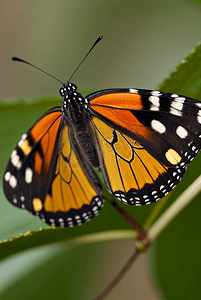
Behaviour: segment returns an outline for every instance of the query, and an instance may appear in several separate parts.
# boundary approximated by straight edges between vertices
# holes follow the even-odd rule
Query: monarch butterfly
[[[102,172],[105,184],[109,191],[125,204],[136,205],[145,205],[157,201],[173,189],[179,182],[184,174],[186,167],[199,151],[201,147],[201,102],[187,97],[156,91],[137,89],[110,89],[98,91],[85,97],[77,91],[77,86],[68,80],[59,91],[63,99],[61,107],[52,108],[42,115],[32,127],[23,135],[11,155],[3,177],[5,195],[12,204],[40,217],[40,219],[50,225],[70,227],[79,225],[97,215],[103,206],[102,201],[101,184],[93,169],[98,168]]]

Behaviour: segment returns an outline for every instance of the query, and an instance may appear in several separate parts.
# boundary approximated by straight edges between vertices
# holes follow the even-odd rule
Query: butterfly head
[[[68,82],[66,83],[68,84],[63,84],[63,87],[59,89],[61,90],[59,91],[61,96],[64,97],[67,95],[69,95],[69,96],[73,94],[75,91],[76,93],[77,87],[75,84]]]
[[[86,106],[87,101],[83,95],[77,92],[77,87],[75,84],[71,83],[68,80],[67,84],[64,84],[62,88],[60,90],[60,94],[63,98],[63,102],[62,107],[64,111],[67,107],[67,105],[71,103],[73,106],[75,110],[75,108],[76,106],[81,113],[83,105],[84,103]]]

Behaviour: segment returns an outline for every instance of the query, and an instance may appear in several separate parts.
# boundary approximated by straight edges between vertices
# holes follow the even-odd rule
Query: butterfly
[[[201,147],[201,102],[190,98],[157,91],[130,89],[110,89],[98,91],[85,97],[78,92],[75,84],[68,82],[59,90],[63,100],[61,107],[52,108],[42,115],[38,121],[23,135],[17,146],[12,152],[3,177],[5,195],[12,204],[40,217],[40,219],[50,225],[71,227],[89,220],[100,212],[103,204],[100,182],[93,168],[98,168],[102,173],[106,187],[116,198],[127,204],[140,206],[154,202],[165,196],[169,192],[178,184],[184,174],[186,167],[199,151]]]
[[[59,226],[70,227],[84,223],[97,215],[103,206],[102,188],[101,183],[94,170],[95,167],[102,173],[105,185],[109,192],[125,204],[140,206],[155,202],[171,191],[179,182],[183,176],[189,162],[194,158],[201,148],[201,102],[184,96],[156,91],[137,89],[108,89],[95,92],[84,97],[81,93],[77,92],[77,87],[70,79],[93,48],[102,39],[101,35],[94,44],[70,78],[61,88],[60,93],[63,99],[61,106],[53,108],[44,113],[36,122],[21,138],[16,147],[12,152],[3,177],[3,186],[6,197],[16,207],[28,210],[31,214],[39,216],[41,220],[52,226]],[[31,65],[47,74],[42,70],[27,62],[17,58],[12,58]]]

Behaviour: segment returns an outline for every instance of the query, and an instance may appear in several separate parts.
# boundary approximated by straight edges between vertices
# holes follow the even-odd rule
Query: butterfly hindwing
[[[81,156],[82,150],[71,136],[69,132],[69,126],[65,123],[61,113],[61,108],[59,107],[50,110],[43,115],[27,133],[23,135],[16,148],[12,153],[4,174],[4,189],[7,199],[14,205],[20,208],[26,209],[31,213],[38,216],[45,222],[51,225],[62,226],[73,226],[89,220],[98,213],[102,206],[101,185],[89,163],[82,161]]]
[[[135,205],[145,205],[154,202],[163,197],[172,190],[175,185],[179,182],[184,173],[185,168],[169,168],[159,162],[153,157],[137,142],[113,128],[101,120],[95,117],[94,116],[91,122],[97,137],[97,147],[100,147],[102,158],[100,159],[101,165],[101,170],[108,190],[124,203]]]
[[[172,94],[162,93],[156,91],[138,90],[129,89],[131,90],[108,90],[102,91],[89,95],[87,98],[90,103],[92,112],[94,116],[91,121],[91,125],[96,135],[96,142],[100,159],[101,167],[107,187],[114,195],[125,203],[131,204],[142,205],[158,200],[171,190],[181,179],[185,171],[186,166],[193,158],[197,154],[201,147],[201,103],[196,100]]]
[[[55,176],[52,182],[51,187],[45,198],[44,207],[46,214],[46,222],[51,225],[62,226],[67,226],[71,227],[75,225],[81,225],[83,222],[88,221],[97,214],[102,207],[102,202],[101,185],[90,164],[86,161],[85,161],[75,140],[73,142],[68,126],[64,124],[61,137],[61,142],[55,170]]]

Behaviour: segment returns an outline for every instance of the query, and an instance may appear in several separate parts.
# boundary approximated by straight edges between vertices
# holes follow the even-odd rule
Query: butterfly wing
[[[102,202],[101,185],[92,167],[88,162],[83,154],[76,141],[71,138],[70,129],[65,123],[62,132],[59,154],[57,160],[55,172],[55,176],[48,193],[47,193],[44,204],[44,208],[46,213],[46,217],[49,221],[51,225],[62,226],[67,226],[71,227],[77,225],[81,225],[83,222],[88,221],[93,217],[98,214],[99,210],[103,207]]]
[[[143,205],[156,201],[172,190],[175,185],[180,181],[185,171],[187,164],[191,161],[201,148],[201,103],[193,99],[176,95],[154,91],[127,89],[119,89],[117,90],[105,90],[90,95],[86,98],[90,103],[90,108],[93,115],[91,122],[101,167],[106,185],[109,191],[125,203],[139,205]]]
[[[55,161],[57,153],[59,132],[61,131],[60,125],[61,119],[61,112],[60,108],[55,108],[45,113],[27,133],[23,134],[16,148],[12,152],[4,174],[4,189],[7,199],[16,206],[21,208],[25,208],[31,212],[34,211],[33,198],[44,199],[52,178]]]
[[[82,161],[81,156],[81,151],[76,143],[76,141],[72,142],[72,138],[69,132],[69,128],[62,117],[61,108],[57,107],[50,110],[43,115],[27,133],[23,135],[20,141],[15,149],[12,153],[4,174],[4,191],[7,198],[12,204],[20,208],[26,209],[31,213],[38,216],[47,224],[59,226],[73,226],[89,220],[98,213],[102,206],[102,200],[100,183],[97,178],[91,166],[86,162]]]

